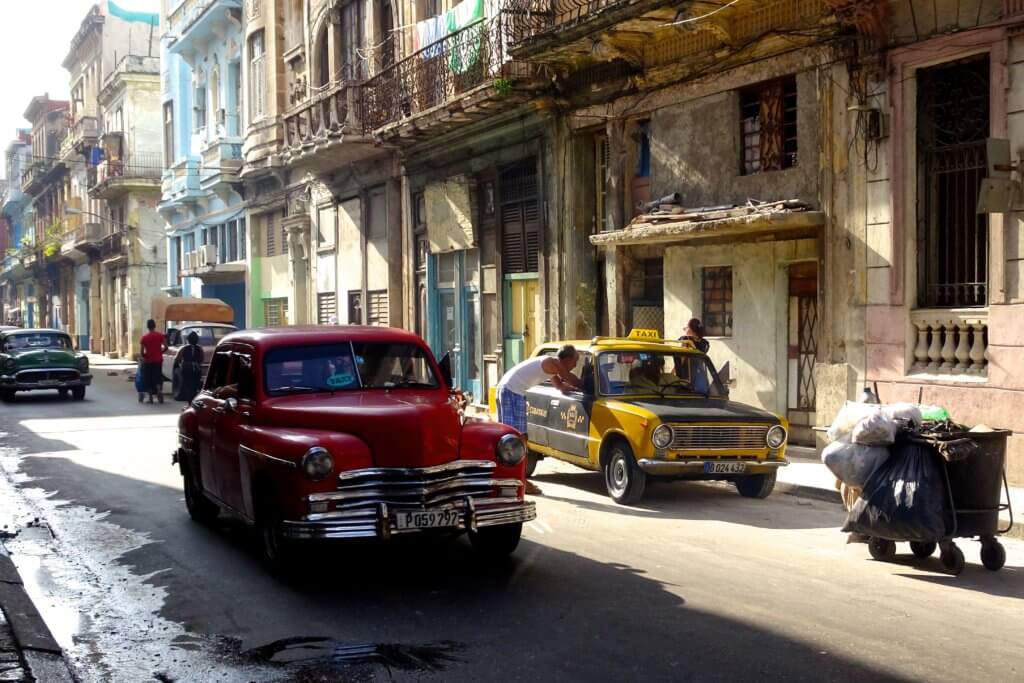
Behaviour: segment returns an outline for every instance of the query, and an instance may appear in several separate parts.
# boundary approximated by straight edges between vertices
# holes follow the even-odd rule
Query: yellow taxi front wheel
[[[609,445],[608,455],[603,468],[606,487],[610,497],[617,503],[625,505],[633,504],[642,498],[645,490],[647,475],[637,464],[630,445],[621,439],[617,439]]]

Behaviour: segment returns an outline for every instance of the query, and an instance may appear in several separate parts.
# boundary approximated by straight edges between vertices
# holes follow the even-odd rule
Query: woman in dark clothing
[[[202,377],[203,350],[198,344],[198,334],[193,330],[187,337],[187,344],[180,352],[177,359],[179,370],[179,390],[176,399],[186,401],[191,401],[199,391]]]
[[[693,343],[697,349],[704,353],[707,353],[710,345],[708,341],[704,338],[704,328],[700,320],[696,318],[691,318],[687,324],[684,334],[679,340],[687,340]]]

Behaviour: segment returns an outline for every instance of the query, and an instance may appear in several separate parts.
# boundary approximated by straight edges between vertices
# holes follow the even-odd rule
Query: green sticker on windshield
[[[326,382],[327,386],[331,388],[346,388],[355,385],[355,376],[350,373],[338,373],[327,377]]]

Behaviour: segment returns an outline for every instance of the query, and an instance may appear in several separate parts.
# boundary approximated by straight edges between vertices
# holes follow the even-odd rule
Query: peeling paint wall
[[[701,269],[710,266],[731,266],[733,270],[733,332],[731,337],[710,337],[709,355],[717,368],[730,362],[731,376],[736,382],[731,386],[731,398],[782,414],[786,412],[787,370],[786,347],[788,336],[788,264],[798,261],[814,260],[818,255],[815,239],[709,246],[670,246],[665,251],[665,324],[667,337],[681,335],[690,317],[701,317]]]
[[[650,127],[652,197],[661,197],[676,191],[682,193],[684,205],[692,207],[725,204],[743,204],[749,199],[771,200],[798,198],[814,206],[818,206],[818,91],[815,71],[797,73],[797,102],[798,165],[794,168],[745,176],[740,174],[740,126],[739,95],[736,90],[714,93],[662,108],[652,113]],[[748,84],[755,84],[771,77],[773,72],[754,68],[747,74]]]

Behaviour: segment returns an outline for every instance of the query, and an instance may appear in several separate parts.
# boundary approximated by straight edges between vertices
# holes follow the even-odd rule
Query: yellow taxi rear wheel
[[[606,487],[610,497],[617,503],[627,505],[632,504],[640,500],[643,496],[646,485],[646,474],[636,463],[631,447],[622,439],[617,439],[608,446],[608,455],[603,468]]]

